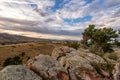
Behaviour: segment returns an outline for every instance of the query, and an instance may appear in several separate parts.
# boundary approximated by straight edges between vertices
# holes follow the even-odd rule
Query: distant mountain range
[[[40,39],[36,38],[32,38],[23,36],[15,35],[8,34],[4,33],[0,33],[0,44],[4,44],[2,45],[7,44],[11,44],[15,43],[15,44],[19,43],[23,43],[27,42],[36,41],[45,40],[43,39],[42,39],[38,38]]]

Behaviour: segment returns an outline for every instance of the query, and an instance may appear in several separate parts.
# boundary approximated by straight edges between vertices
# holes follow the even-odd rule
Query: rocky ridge
[[[64,46],[63,47],[55,48],[52,53],[51,56],[47,55],[43,55],[41,54],[32,59],[28,60],[28,62],[24,65],[11,65],[6,67],[2,70],[0,72],[0,80],[120,80],[120,63],[118,62],[116,62],[116,66],[115,63],[110,63],[105,59],[95,54],[91,53],[88,51],[82,49],[76,50],[75,49]],[[115,65],[115,67],[113,66]],[[113,68],[115,69],[112,69]]]

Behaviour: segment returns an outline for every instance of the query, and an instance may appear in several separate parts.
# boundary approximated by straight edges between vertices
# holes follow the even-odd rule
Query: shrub
[[[13,59],[11,58],[7,58],[3,64],[3,66],[5,66],[13,64]]]
[[[16,48],[14,47],[17,47],[13,45],[12,47]]]
[[[5,43],[1,43],[1,45],[5,45]]]
[[[95,53],[96,53],[96,51],[95,46],[90,46],[89,49],[90,52]]]
[[[25,56],[25,52],[21,52],[20,56],[23,57]]]
[[[66,44],[64,45],[71,47],[75,49],[78,49],[80,45],[77,41],[73,41],[75,42],[66,42]]]
[[[25,52],[22,52],[22,53],[13,57],[10,57],[5,60],[3,64],[3,66],[8,66],[8,65],[19,65],[19,64],[23,64],[24,60],[26,61],[30,59],[30,57],[25,57]],[[24,59],[24,60],[23,60]]]
[[[22,64],[22,59],[18,56],[16,56],[12,58],[7,58],[3,64],[3,66],[13,65],[17,65]]]

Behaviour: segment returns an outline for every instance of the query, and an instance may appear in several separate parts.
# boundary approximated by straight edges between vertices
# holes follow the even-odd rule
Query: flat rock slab
[[[8,66],[1,71],[0,72],[0,80],[41,80],[43,79],[32,71],[30,70],[26,67],[22,65],[10,65],[12,66]]]

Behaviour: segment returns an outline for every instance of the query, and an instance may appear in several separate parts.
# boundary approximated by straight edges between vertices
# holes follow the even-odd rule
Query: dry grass
[[[37,55],[41,54],[50,55],[55,47],[61,46],[61,44],[55,44],[48,42],[32,42],[30,43],[24,43],[20,44],[6,45],[1,45],[0,48],[0,69],[4,68],[2,66],[2,65],[5,60],[10,57],[12,57],[18,54],[21,54],[23,51],[25,54],[26,59],[28,57],[32,58]]]

